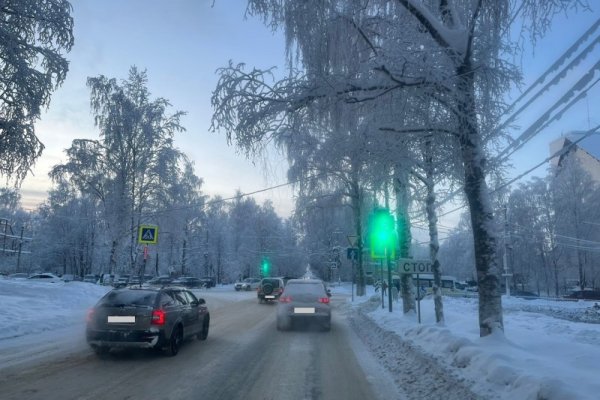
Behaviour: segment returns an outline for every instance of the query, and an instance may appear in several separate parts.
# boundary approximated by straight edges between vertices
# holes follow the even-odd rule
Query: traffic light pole
[[[390,260],[390,255],[386,248],[386,258],[388,273],[388,296],[389,312],[392,312],[392,278]]]
[[[383,290],[385,281],[383,279],[383,260],[378,260],[380,261],[379,266],[379,274],[381,277],[381,283],[379,286],[379,287],[381,290],[381,309],[383,310],[385,307],[385,290]]]

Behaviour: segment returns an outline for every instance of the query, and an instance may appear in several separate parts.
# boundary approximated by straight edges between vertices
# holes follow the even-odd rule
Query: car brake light
[[[95,312],[94,308],[90,308],[87,313],[86,320],[87,322],[91,322],[93,319],[94,314]]]
[[[292,300],[290,296],[283,296],[279,298],[279,301],[283,303],[290,303]]]
[[[152,313],[152,319],[151,323],[155,325],[164,325],[166,321],[166,312],[162,310],[154,310]]]
[[[330,301],[329,297],[322,297],[324,298],[319,298],[319,302],[321,303],[328,304],[330,303]]]

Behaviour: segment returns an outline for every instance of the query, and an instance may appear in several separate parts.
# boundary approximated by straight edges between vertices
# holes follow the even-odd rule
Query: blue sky
[[[273,33],[256,18],[244,18],[246,0],[215,0],[186,0],[161,1],[157,0],[110,0],[96,1],[74,0],[75,46],[67,56],[70,61],[70,69],[66,82],[53,94],[51,106],[36,126],[37,132],[46,149],[34,169],[34,176],[28,176],[22,186],[23,205],[31,209],[43,199],[50,185],[46,174],[52,166],[65,160],[64,151],[75,138],[99,138],[89,110],[89,92],[85,85],[87,76],[103,75],[120,79],[125,78],[131,65],[147,70],[151,94],[169,99],[174,109],[189,113],[182,121],[188,132],[178,134],[175,144],[195,161],[197,175],[204,178],[204,193],[229,197],[238,189],[248,192],[285,182],[287,165],[283,156],[274,154],[266,166],[260,161],[253,163],[227,145],[223,134],[209,132],[211,112],[210,97],[217,81],[216,69],[226,65],[231,60],[262,68],[278,65],[283,70],[285,55],[283,35]],[[515,175],[548,157],[548,143],[568,130],[581,130],[600,121],[598,110],[600,89],[594,89],[588,100],[580,103],[558,123],[554,124],[518,152],[512,160],[515,168],[510,174]],[[526,51],[523,61],[526,87],[600,16],[598,12],[558,18],[551,33],[539,43],[534,53]],[[269,198],[282,215],[288,215],[292,207],[291,190],[284,188],[262,194],[258,201]],[[525,128],[546,105],[542,101],[518,122]],[[560,89],[543,97],[546,103],[561,93]],[[589,64],[599,59],[600,51],[594,51]],[[583,64],[578,68],[584,72],[589,65]],[[544,168],[539,168],[537,175],[544,174]],[[518,135],[519,128],[512,133]]]

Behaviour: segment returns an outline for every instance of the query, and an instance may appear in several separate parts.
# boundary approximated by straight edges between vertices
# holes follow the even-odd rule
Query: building
[[[565,153],[550,160],[552,166],[559,166],[566,157],[574,157],[578,160],[580,165],[591,177],[594,181],[600,184],[600,133],[593,134],[574,145],[572,144],[583,136],[584,132],[571,132],[557,139],[550,143],[550,155],[555,154],[562,149],[573,146]]]

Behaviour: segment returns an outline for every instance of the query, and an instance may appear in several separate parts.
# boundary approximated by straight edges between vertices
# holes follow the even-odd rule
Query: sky
[[[403,391],[420,389],[424,398],[450,398],[442,394],[447,385],[462,385],[483,398],[532,400],[597,399],[600,388],[597,367],[600,354],[600,310],[594,301],[559,301],[555,299],[526,299],[502,296],[505,335],[494,334],[480,339],[476,298],[444,296],[444,324],[436,325],[433,298],[429,295],[420,303],[421,324],[414,313],[402,314],[400,301],[393,303],[393,311],[389,313],[388,304],[380,308],[379,295],[368,285],[367,296],[357,297],[350,303],[351,287],[349,283],[332,287],[336,312],[354,321],[352,331],[356,332],[358,343],[352,342],[352,350],[367,373],[377,384],[378,394],[387,399],[398,398]],[[111,288],[82,282],[52,283],[20,279],[0,279],[0,343],[0,373],[5,368],[17,367],[21,369],[30,362],[48,359],[58,361],[63,358],[91,351],[83,338],[86,310]],[[205,298],[212,313],[219,315],[222,307],[251,299],[254,293],[233,291],[231,284],[194,292],[199,296]],[[455,399],[460,387],[447,388]],[[419,375],[415,380],[415,371],[428,371]],[[372,356],[376,365],[367,362]]]
[[[156,0],[128,1],[109,0],[100,2],[74,0],[73,7],[75,46],[66,56],[71,65],[66,82],[53,94],[50,107],[35,126],[38,136],[46,147],[33,170],[34,175],[26,178],[22,186],[22,202],[25,208],[33,208],[44,198],[51,185],[46,175],[53,165],[66,161],[64,150],[77,138],[99,138],[98,128],[94,127],[89,105],[89,91],[86,85],[86,77],[104,75],[110,78],[125,79],[131,66],[147,70],[149,89],[154,97],[164,97],[172,103],[172,112],[180,110],[188,113],[181,121],[187,131],[176,135],[175,145],[186,153],[195,163],[196,174],[204,180],[203,190],[206,194],[232,197],[237,189],[249,192],[286,182],[286,162],[283,156],[273,151],[267,165],[261,160],[249,160],[226,142],[225,135],[209,131],[212,112],[210,98],[218,79],[216,70],[232,60],[261,68],[284,65],[285,55],[284,42],[281,34],[274,34],[256,18],[245,18],[245,0],[210,0],[165,2]],[[259,202],[270,198],[279,214],[286,216],[292,211],[291,191],[286,187],[255,196]]]
[[[181,110],[188,113],[181,121],[188,131],[177,135],[175,145],[182,150],[195,162],[196,174],[204,180],[203,192],[210,195],[233,196],[236,190],[251,192],[286,182],[287,163],[284,156],[273,151],[266,163],[261,160],[249,160],[226,142],[224,134],[209,131],[212,110],[210,98],[218,79],[216,70],[228,64],[229,60],[246,63],[250,67],[267,68],[275,65],[283,72],[285,63],[284,37],[280,32],[274,33],[257,18],[244,18],[246,0],[178,0],[170,2],[155,0],[115,0],[95,1],[73,0],[75,46],[66,56],[71,65],[66,81],[53,95],[50,107],[36,125],[37,134],[46,147],[42,156],[22,185],[22,205],[30,210],[43,201],[51,184],[46,176],[52,166],[66,161],[64,151],[76,137],[98,139],[98,129],[94,127],[89,107],[89,91],[85,84],[87,77],[102,75],[112,78],[126,79],[131,65],[148,71],[148,86],[153,96],[166,98],[173,104],[172,111]],[[542,73],[583,32],[600,16],[597,11],[557,18],[549,35],[536,46],[534,53],[528,47],[523,58],[524,88]],[[549,156],[548,143],[570,130],[581,130],[600,122],[596,106],[600,91],[597,87],[586,101],[582,101],[558,123],[554,124],[530,142],[511,159],[515,169],[509,171],[509,176],[515,176]],[[258,202],[270,199],[279,215],[288,216],[293,208],[293,194],[288,186],[256,195]],[[561,93],[561,89],[550,92],[516,123],[522,127],[528,126],[551,100]],[[598,59],[600,51],[596,51],[578,69],[579,75]],[[458,212],[441,220],[442,224],[454,225]],[[516,137],[521,131],[518,127],[510,133]],[[535,171],[539,176],[545,173],[543,167]]]

